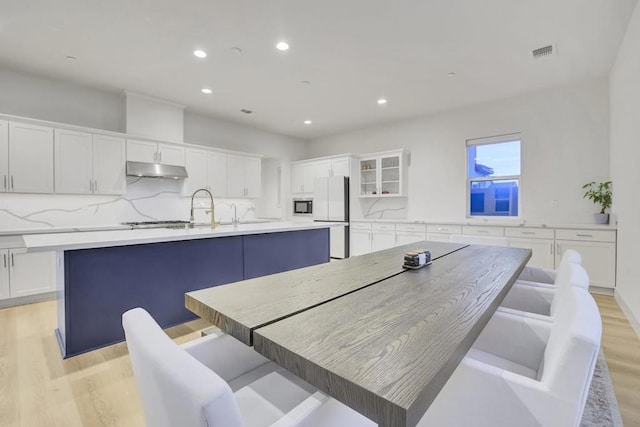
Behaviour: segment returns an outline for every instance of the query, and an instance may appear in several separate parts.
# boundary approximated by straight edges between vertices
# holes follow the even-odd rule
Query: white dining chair
[[[509,291],[503,300],[498,310],[514,310],[520,312],[531,313],[546,316],[554,316],[556,311],[562,306],[562,294],[566,293],[571,287],[578,287],[588,291],[590,282],[589,277],[585,269],[578,264],[568,263],[562,267],[556,277],[556,281],[553,288],[544,287],[528,284],[531,282],[516,282]]]
[[[180,346],[173,342],[143,308],[136,308],[123,313],[123,326],[138,390],[142,401],[147,426],[152,427],[318,427],[328,425],[343,426],[374,427],[375,423],[326,395],[227,334],[213,331],[208,335]]]
[[[550,427],[578,427],[581,420],[600,345],[602,326],[600,315],[594,300],[586,290],[572,287],[564,297],[563,310],[556,315],[552,323],[509,313],[496,312],[470,350],[451,376],[417,426],[457,427],[462,426],[487,427],[539,426]]]
[[[582,257],[580,253],[572,249],[567,249],[562,256],[558,269],[551,269],[536,267],[525,266],[518,279],[521,280],[530,282],[543,283],[553,285],[559,270],[568,263],[575,263],[581,265],[582,263]]]
[[[494,246],[508,246],[508,238],[499,236],[482,236],[472,235],[456,234],[452,234],[449,238],[450,242],[455,243],[459,243],[479,245]]]

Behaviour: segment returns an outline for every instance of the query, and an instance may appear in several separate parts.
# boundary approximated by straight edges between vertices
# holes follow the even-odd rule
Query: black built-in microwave
[[[313,213],[313,200],[310,198],[303,198],[305,199],[297,198],[293,198],[293,215],[300,216],[311,216]]]

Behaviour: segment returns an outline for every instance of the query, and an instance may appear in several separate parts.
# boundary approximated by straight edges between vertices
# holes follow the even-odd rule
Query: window
[[[519,213],[519,199],[521,152],[521,139],[519,134],[511,134],[506,136],[467,140],[467,184],[468,216],[506,216],[517,217]]]

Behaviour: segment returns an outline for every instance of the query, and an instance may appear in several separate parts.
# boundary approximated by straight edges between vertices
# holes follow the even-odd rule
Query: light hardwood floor
[[[31,427],[120,426],[143,427],[144,422],[141,404],[136,391],[134,379],[125,344],[118,344],[65,360],[61,359],[53,331],[56,324],[56,304],[52,301],[0,310],[0,427]],[[603,344],[625,426],[629,427],[640,426],[640,341],[612,297],[597,295],[596,299],[602,314],[604,327]],[[198,320],[166,330],[178,342],[185,342],[200,336],[200,330],[209,326],[204,320]]]

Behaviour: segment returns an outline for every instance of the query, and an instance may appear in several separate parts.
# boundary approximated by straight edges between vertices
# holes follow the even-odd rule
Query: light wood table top
[[[361,256],[257,278],[187,293],[185,297],[185,304],[188,309],[217,326],[227,333],[248,345],[253,345],[253,331],[257,328],[264,326],[340,297],[406,271],[402,267],[404,251],[419,248],[429,249],[434,260],[463,248],[468,245],[442,242],[421,242],[402,246]]]
[[[480,246],[472,245],[438,259],[429,267],[400,274],[254,331],[254,349],[313,385],[383,426],[415,426],[437,395],[495,311],[531,256],[530,249]]]

